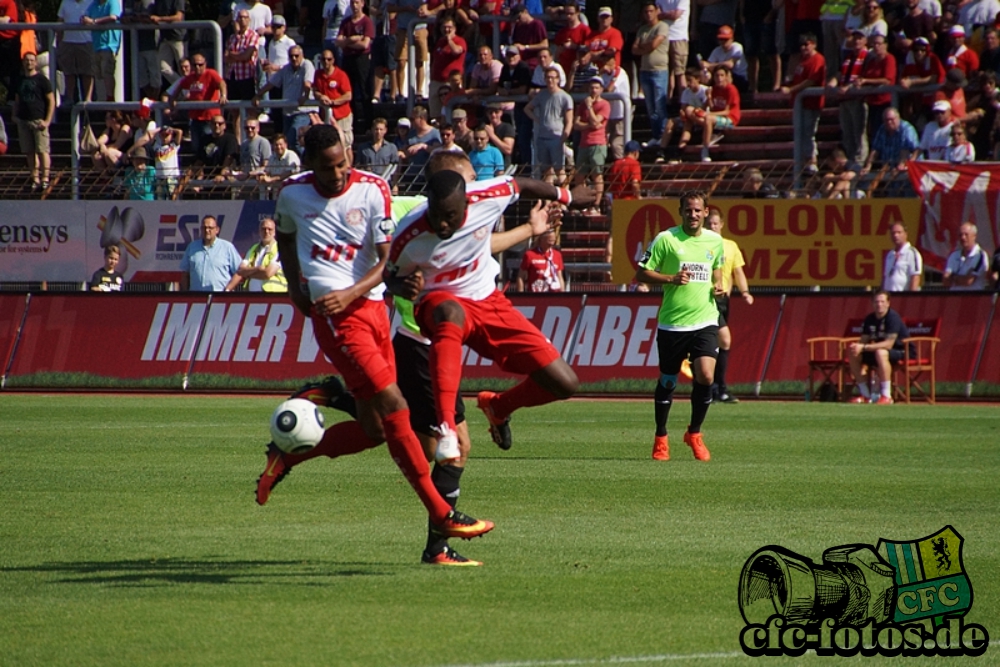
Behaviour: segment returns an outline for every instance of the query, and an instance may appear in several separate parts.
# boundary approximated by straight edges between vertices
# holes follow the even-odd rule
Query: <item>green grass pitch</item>
[[[704,430],[713,461],[697,463],[681,440],[690,405],[679,400],[671,414],[672,462],[652,462],[652,401],[576,401],[522,411],[514,416],[514,449],[501,453],[487,438],[484,418],[469,404],[474,444],[459,508],[498,523],[494,533],[455,547],[463,554],[487,562],[483,568],[435,568],[419,564],[427,516],[383,448],[335,461],[320,459],[294,469],[263,508],[253,502],[254,483],[263,466],[266,423],[277,397],[66,395],[0,395],[0,666],[350,665],[414,667],[456,665],[528,667],[630,664],[746,665],[892,662],[873,658],[748,658],[740,654],[737,588],[740,569],[755,549],[774,543],[818,561],[823,550],[841,544],[918,539],[950,524],[965,537],[964,561],[976,595],[968,620],[985,626],[995,639],[978,664],[1000,664],[1000,411],[994,406],[852,406],[839,404],[751,403],[712,406]],[[935,660],[895,658],[895,664],[936,664]]]

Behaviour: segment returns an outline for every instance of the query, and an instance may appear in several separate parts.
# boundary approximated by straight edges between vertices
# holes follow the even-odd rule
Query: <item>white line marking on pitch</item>
[[[742,652],[716,653],[668,654],[644,656],[599,658],[595,659],[564,659],[529,661],[498,662],[452,665],[445,667],[557,667],[568,666],[633,664],[672,661],[710,659],[725,659],[747,656]]]

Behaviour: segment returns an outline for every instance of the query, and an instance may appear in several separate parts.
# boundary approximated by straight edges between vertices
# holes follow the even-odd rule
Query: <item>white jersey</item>
[[[891,249],[885,254],[882,289],[891,292],[905,291],[909,289],[910,279],[914,276],[921,276],[923,271],[922,258],[917,249],[908,242],[899,250]]]
[[[314,300],[332,291],[346,289],[357,283],[379,262],[376,246],[390,242],[394,226],[391,209],[391,193],[388,184],[379,176],[353,168],[343,192],[337,196],[327,197],[317,192],[312,171],[294,176],[286,181],[277,200],[275,216],[277,232],[296,235],[296,248],[303,279],[307,282],[310,297]],[[369,300],[382,300],[384,287],[381,283],[365,295]]]
[[[468,184],[466,220],[450,239],[441,239],[431,229],[426,219],[427,203],[419,204],[401,220],[390,248],[386,271],[402,277],[409,275],[419,268],[422,272],[426,291],[443,290],[460,297],[478,301],[486,298],[496,290],[496,278],[501,269],[491,253],[491,235],[506,208],[518,200],[520,191],[512,177],[504,176]]]

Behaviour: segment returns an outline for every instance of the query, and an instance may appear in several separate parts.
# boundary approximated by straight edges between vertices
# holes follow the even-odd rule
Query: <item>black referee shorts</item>
[[[726,295],[716,296],[716,304],[719,311],[719,327],[720,329],[727,326],[730,318],[729,310],[730,300],[730,296]]]
[[[393,338],[393,344],[397,370],[397,383],[409,407],[411,426],[417,433],[434,436],[432,428],[438,425],[436,406],[429,369],[429,346],[398,332]],[[464,401],[459,393],[456,399],[456,425],[464,421]]]
[[[683,361],[688,358],[692,363],[696,358],[705,357],[718,358],[718,336],[719,326],[710,325],[704,328],[693,331],[666,331],[661,329],[657,331],[657,346],[659,357],[659,371],[665,375],[676,375],[680,370]]]

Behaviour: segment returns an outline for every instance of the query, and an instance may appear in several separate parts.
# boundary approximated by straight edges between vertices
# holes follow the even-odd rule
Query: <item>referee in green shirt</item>
[[[711,402],[711,393],[718,350],[719,314],[714,295],[716,284],[721,286],[724,258],[722,237],[704,226],[709,213],[707,193],[696,191],[683,193],[680,198],[681,226],[665,230],[655,237],[639,262],[636,278],[637,282],[663,286],[663,299],[658,314],[657,344],[660,376],[654,392],[656,429],[652,459],[665,461],[670,459],[666,424],[679,371],[684,360],[689,358],[695,376],[691,397],[691,420],[683,439],[691,448],[696,459],[706,461],[711,458],[702,438],[701,427]]]

